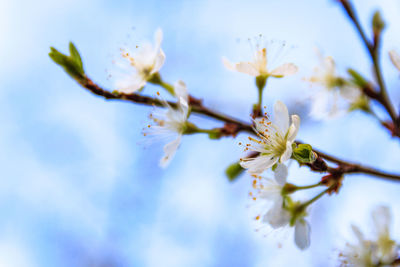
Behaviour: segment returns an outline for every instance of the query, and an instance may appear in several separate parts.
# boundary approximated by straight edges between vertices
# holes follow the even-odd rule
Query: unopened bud
[[[372,22],[372,26],[373,32],[375,35],[379,35],[381,31],[385,28],[385,22],[383,20],[381,15],[379,11],[376,11],[373,16]]]

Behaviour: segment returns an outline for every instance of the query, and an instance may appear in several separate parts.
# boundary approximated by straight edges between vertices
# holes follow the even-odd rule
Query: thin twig
[[[310,166],[314,171],[331,172],[337,172],[339,171],[343,174],[348,173],[361,173],[392,180],[400,181],[400,175],[384,172],[377,169],[346,161],[330,155],[313,148],[313,151],[318,154],[319,157],[338,165],[338,168],[327,167],[324,162],[318,162],[321,164],[313,164],[316,166]],[[162,106],[161,101],[155,98],[134,94],[113,93],[100,87],[89,78],[85,77],[86,79],[78,80],[79,84],[91,92],[106,99],[117,100],[123,100],[140,104]],[[209,109],[203,106],[202,102],[190,96],[190,102],[193,112],[213,118],[226,123],[235,124],[237,127],[237,132],[242,132],[242,131],[254,134],[254,130],[251,124],[246,123],[221,113]],[[176,103],[168,102],[172,106],[176,106]],[[295,141],[300,145],[301,141]]]
[[[133,93],[134,94],[113,93],[102,88],[96,84],[89,78],[85,76],[85,79],[78,81],[82,86],[90,91],[95,94],[111,100],[124,100],[140,104],[162,106],[162,102],[158,99]],[[228,123],[232,123],[238,126],[237,131],[243,131],[253,133],[253,129],[251,125],[221,113],[216,112],[209,109],[202,105],[202,101],[192,97],[189,99],[192,112],[200,114]],[[168,102],[168,104],[174,107],[176,104],[172,102]]]
[[[391,102],[388,96],[387,90],[384,82],[382,73],[380,65],[379,52],[379,38],[376,39],[376,43],[369,41],[360,23],[355,10],[349,0],[339,0],[343,7],[346,13],[356,28],[364,44],[367,49],[372,61],[377,82],[379,86],[379,92],[373,96],[368,96],[379,102],[385,109],[388,113],[392,120],[394,124],[398,130],[395,135],[400,137],[399,122],[398,118]]]

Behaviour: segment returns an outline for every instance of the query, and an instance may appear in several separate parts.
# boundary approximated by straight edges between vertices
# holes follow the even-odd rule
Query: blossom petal
[[[166,56],[162,49],[160,49],[160,50],[155,57],[154,62],[154,64],[151,73],[152,74],[159,72],[159,71],[163,65],[165,61]]]
[[[286,149],[282,155],[281,155],[280,159],[280,163],[283,163],[290,159],[293,151],[292,146],[292,142],[287,141],[286,144]]]
[[[331,112],[330,108],[332,107],[332,95],[330,91],[326,90],[322,90],[320,91],[314,95],[312,104],[311,109],[309,115],[313,118],[317,120],[321,120],[329,118],[329,116]]]
[[[340,96],[341,96],[345,99],[352,102],[356,101],[361,95],[362,94],[359,88],[358,88],[354,86],[344,86],[340,88]]]
[[[280,186],[284,186],[286,183],[287,178],[288,174],[288,169],[286,165],[278,163],[276,168],[274,171],[274,177],[276,181]]]
[[[155,50],[153,45],[152,44],[148,42],[144,42],[133,55],[131,60],[130,63],[138,72],[140,72],[145,68],[151,68],[152,70],[155,60],[156,55],[157,57],[158,50]]]
[[[240,63],[236,63],[235,68],[238,72],[244,73],[253,76],[259,76],[260,74],[260,73],[252,63],[248,62],[238,62]]]
[[[281,78],[281,77],[290,75],[294,74],[298,71],[298,67],[295,65],[291,63],[287,63],[278,67],[271,71],[269,75],[277,78]]]
[[[248,62],[231,63],[230,61],[225,58],[222,58],[223,63],[226,68],[232,71],[233,71],[241,72],[252,76],[257,76],[260,74],[259,72],[252,63]]]
[[[240,164],[243,168],[248,169],[249,173],[256,174],[262,173],[262,172],[271,167],[278,161],[278,158],[265,155],[265,156],[262,155],[255,158],[241,160]]]
[[[389,51],[389,56],[391,61],[396,68],[400,71],[400,57],[398,53],[394,50],[390,50],[392,51]]]
[[[271,227],[275,229],[278,228],[282,227],[288,224],[290,219],[290,215],[289,212],[282,208],[282,197],[280,200],[276,201],[269,211],[265,214],[263,218],[263,222],[265,222],[271,225]]]
[[[297,135],[299,129],[300,123],[300,117],[297,115],[291,115],[292,123],[287,133],[287,140],[292,143],[293,143]]]
[[[310,245],[310,226],[308,222],[303,219],[299,220],[298,220],[295,226],[295,235],[294,237],[296,246],[302,250],[303,250],[307,249]]]
[[[280,201],[282,206],[282,194],[281,196],[282,187],[274,181],[268,178],[270,183],[268,185],[264,186],[263,190],[260,192],[259,197],[259,198],[267,200],[272,202],[275,203],[278,201]]]
[[[188,96],[187,87],[185,83],[183,81],[179,80],[174,84],[174,88],[175,94],[178,99],[183,98],[186,102],[187,104],[188,100]]]
[[[333,58],[329,56],[328,56],[323,59],[323,65],[327,73],[329,73],[333,76],[335,72],[335,62]]]
[[[162,28],[158,28],[155,33],[154,35],[155,43],[155,51],[157,51],[158,52],[159,48],[160,50],[162,40],[163,38],[163,33],[161,29]]]
[[[169,143],[165,145],[163,149],[165,154],[163,158],[160,161],[160,165],[162,168],[166,168],[167,167],[174,156],[181,142],[181,135],[179,135],[176,139]]]
[[[278,126],[278,127],[282,132],[284,135],[287,131],[289,126],[289,115],[288,110],[286,106],[283,102],[279,101],[277,101],[274,105],[274,124]]]
[[[352,230],[354,234],[358,240],[361,245],[363,243],[365,239],[363,234],[357,226],[353,225],[351,225]]]
[[[146,84],[146,80],[142,77],[138,75],[128,75],[130,76],[126,76],[124,79],[118,80],[117,80],[115,85],[118,91],[124,93],[129,94],[134,93],[141,89]]]
[[[230,62],[229,60],[224,57],[223,56],[222,61],[224,65],[227,69],[232,71],[236,71],[236,69],[234,63]]]
[[[180,97],[179,100],[179,107],[181,112],[179,113],[183,116],[182,121],[186,121],[189,109],[189,107],[187,101],[182,97]]]
[[[385,206],[377,206],[372,212],[372,216],[376,231],[377,231],[379,237],[380,236],[385,236],[389,235],[389,227],[391,223],[391,215],[389,207]]]

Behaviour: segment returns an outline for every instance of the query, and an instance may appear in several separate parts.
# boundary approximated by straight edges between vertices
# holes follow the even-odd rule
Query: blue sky
[[[339,69],[353,67],[370,76],[370,62],[354,31],[334,1],[294,1],[119,1],[71,0],[9,1],[1,0],[0,17],[0,59],[0,118],[1,124],[0,137],[2,178],[0,185],[0,265],[8,267],[45,266],[99,266],[109,261],[116,266],[301,266],[318,266],[332,263],[341,245],[350,237],[350,222],[368,228],[369,212],[375,204],[389,203],[398,223],[400,216],[398,193],[400,185],[358,175],[348,176],[339,195],[324,198],[311,209],[312,245],[308,251],[300,252],[293,245],[291,232],[272,233],[265,237],[254,232],[248,213],[250,179],[245,176],[235,183],[229,183],[223,174],[225,167],[238,159],[242,153],[237,143],[247,138],[244,134],[235,139],[209,140],[204,136],[186,136],[175,158],[167,170],[162,170],[157,165],[162,153],[162,144],[144,145],[141,132],[151,108],[119,102],[107,102],[84,91],[47,57],[50,45],[66,52],[69,41],[73,41],[81,52],[85,69],[89,76],[109,89],[114,82],[106,77],[121,46],[151,38],[158,27],[164,30],[163,48],[168,58],[161,72],[167,81],[185,80],[192,95],[203,98],[206,105],[245,120],[257,95],[251,77],[226,71],[221,62],[222,55],[234,60],[245,58],[249,51],[246,39],[262,33],[266,38],[284,40],[294,46],[287,57],[301,68],[296,76],[269,82],[264,101],[269,108],[278,98],[288,104],[290,110],[300,112],[303,123],[298,138],[332,154],[400,173],[400,143],[392,138],[371,119],[357,113],[327,122],[314,122],[307,118],[307,103],[304,96],[309,88],[301,79],[310,74],[317,61],[314,46],[335,58]],[[395,104],[399,106],[399,74],[390,64],[386,51],[396,48],[400,51],[399,18],[400,5],[396,0],[369,1],[355,1],[364,27],[368,26],[373,10],[378,7],[388,22],[388,28],[385,32],[382,61],[386,80]],[[301,184],[316,181],[320,177],[292,164],[289,180]],[[211,127],[219,124],[196,117],[195,121]],[[153,96],[156,88],[151,87],[145,92]],[[276,244],[282,239],[282,249]]]

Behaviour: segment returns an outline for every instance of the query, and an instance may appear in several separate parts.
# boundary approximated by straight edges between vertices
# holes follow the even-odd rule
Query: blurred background
[[[264,100],[270,112],[274,102],[279,99],[287,104],[291,113],[299,113],[303,122],[298,138],[334,155],[371,165],[390,171],[400,172],[400,144],[374,121],[359,112],[326,122],[309,121],[309,85],[303,81],[318,63],[314,48],[334,57],[341,72],[351,66],[371,78],[371,63],[352,26],[334,0],[229,1],[215,0],[198,1],[78,0],[38,1],[18,0],[14,1],[0,0],[0,122],[1,175],[0,190],[0,267],[69,266],[111,267],[136,266],[336,266],[336,256],[347,240],[351,240],[350,223],[358,224],[367,232],[370,227],[370,211],[376,204],[389,204],[394,215],[394,225],[400,223],[399,194],[400,184],[360,175],[351,175],[346,178],[340,194],[324,198],[311,207],[309,219],[312,229],[310,250],[302,252],[295,247],[291,230],[265,235],[255,232],[248,210],[251,179],[245,175],[231,184],[224,175],[224,169],[243,154],[238,142],[247,139],[245,134],[216,141],[202,135],[186,136],[171,165],[165,171],[157,166],[162,153],[162,142],[144,146],[141,131],[152,108],[120,102],[108,102],[83,90],[48,58],[50,45],[67,52],[68,41],[73,41],[82,55],[86,74],[104,86],[111,89],[114,81],[107,78],[120,47],[126,44],[135,45],[146,39],[152,40],[154,31],[160,26],[164,32],[163,48],[167,58],[161,73],[166,81],[185,80],[192,95],[204,99],[204,104],[247,121],[257,94],[253,79],[247,75],[230,72],[222,66],[221,57],[225,56],[234,61],[248,59],[251,51],[246,40],[261,33],[267,39],[284,40],[292,46],[286,60],[299,66],[299,74],[283,79],[269,81]],[[380,9],[387,23],[382,50],[382,61],[386,82],[395,105],[399,106],[399,74],[390,63],[386,51],[400,48],[400,2],[396,0],[354,0],[362,22],[368,30],[373,10]],[[291,164],[289,181],[300,184],[315,182],[321,177]],[[207,127],[219,126],[219,123],[195,117],[194,121]],[[149,86],[145,93],[153,96],[156,88]],[[316,193],[306,192],[299,197],[307,199]],[[399,232],[396,228],[393,235],[399,239]]]

